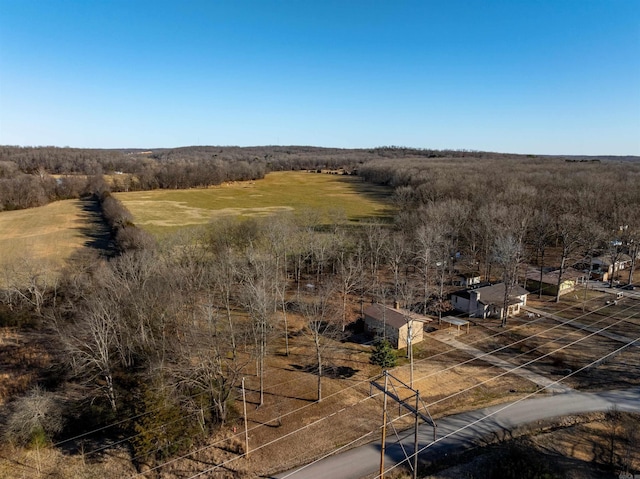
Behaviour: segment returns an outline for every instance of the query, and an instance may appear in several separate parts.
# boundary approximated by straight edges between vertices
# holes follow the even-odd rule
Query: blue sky
[[[547,154],[640,154],[640,0],[381,1],[377,0],[256,1],[28,0],[0,0],[0,144],[94,147],[168,147],[194,145],[307,145],[341,147],[370,147],[388,145]]]

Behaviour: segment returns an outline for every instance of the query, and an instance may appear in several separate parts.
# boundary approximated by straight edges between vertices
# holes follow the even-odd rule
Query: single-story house
[[[532,293],[536,293],[541,289],[543,294],[556,296],[558,291],[559,270],[544,271],[541,280],[539,268],[529,266],[525,274],[526,280],[526,289]],[[569,267],[563,272],[562,281],[560,285],[560,295],[573,291],[577,285],[582,284],[588,279],[587,274]]]
[[[470,289],[452,293],[451,298],[452,306],[457,310],[466,313],[471,317],[487,318],[488,317],[501,317],[504,307],[505,286],[503,282],[496,284],[474,289]],[[507,312],[507,317],[520,313],[521,306],[525,306],[529,292],[522,287],[516,284],[513,288],[509,297]]]
[[[364,308],[364,314],[365,330],[379,337],[385,337],[394,348],[399,349],[406,348],[409,341],[413,344],[423,341],[424,323],[432,321],[431,319],[398,307],[394,308],[379,304],[371,304]]]
[[[591,262],[594,279],[600,279],[603,281],[608,281],[614,272],[613,263],[611,259],[605,255],[593,258]],[[619,258],[615,263],[615,272],[621,271],[630,267],[633,259],[627,254],[621,254]]]

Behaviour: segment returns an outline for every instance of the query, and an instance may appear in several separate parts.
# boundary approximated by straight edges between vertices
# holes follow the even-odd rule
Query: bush
[[[13,402],[10,409],[4,434],[4,439],[16,445],[38,448],[49,444],[54,436],[61,431],[64,425],[61,413],[63,409],[53,393],[45,391],[37,386],[26,395]]]

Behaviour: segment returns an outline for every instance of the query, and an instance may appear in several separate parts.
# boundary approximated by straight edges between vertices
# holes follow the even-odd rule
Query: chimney
[[[398,301],[394,301],[394,309],[398,310],[400,309],[400,305]]]

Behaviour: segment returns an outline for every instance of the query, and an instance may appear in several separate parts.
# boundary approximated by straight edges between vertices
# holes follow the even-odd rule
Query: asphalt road
[[[502,437],[515,427],[547,419],[581,413],[607,410],[615,406],[618,410],[640,412],[640,387],[627,390],[592,393],[573,392],[542,397],[536,397],[492,407],[441,418],[437,425],[437,440],[433,442],[433,427],[421,423],[419,435],[420,458],[428,459],[458,451],[474,444],[481,439],[497,435]],[[277,478],[308,479],[358,479],[379,471],[380,453],[380,442],[373,442],[304,466],[295,470],[276,475]],[[385,470],[405,458],[403,451],[396,437],[388,433],[385,460]],[[413,452],[413,431],[406,431],[401,442],[409,455]]]

